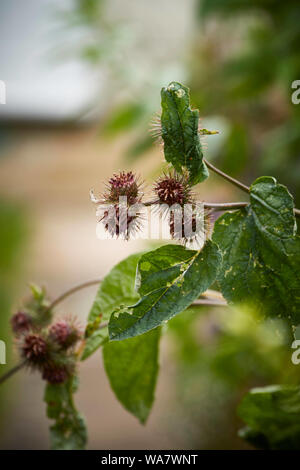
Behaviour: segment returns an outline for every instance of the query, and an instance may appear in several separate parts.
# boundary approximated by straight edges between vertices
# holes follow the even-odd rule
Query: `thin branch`
[[[212,209],[216,212],[221,211],[233,210],[237,210],[248,206],[250,204],[247,202],[237,202],[219,203],[215,203],[203,202],[204,208],[211,209]],[[159,204],[159,201],[148,201],[143,204],[146,206],[150,206],[153,204]],[[295,208],[294,209],[294,213],[295,217],[300,218],[300,210]]]
[[[22,369],[25,365],[26,364],[26,360],[24,360],[12,368],[7,372],[0,377],[0,385],[10,378],[12,376],[17,372]]]
[[[207,202],[203,203],[204,207],[210,209],[214,209],[215,212],[220,211],[235,210],[243,208],[248,206],[250,204],[247,202],[242,202],[222,203],[205,203]],[[294,214],[296,218],[300,218],[300,210],[296,208],[294,208]]]
[[[207,166],[214,172],[233,184],[234,185],[245,192],[249,193],[250,192],[250,188],[239,181],[231,177],[219,169],[217,168],[205,159],[203,159]]]
[[[205,159],[203,159],[207,166],[213,171],[243,191],[248,193],[250,192],[250,188],[241,182],[231,177],[219,169],[217,168]],[[229,204],[226,208],[226,203],[222,204],[219,204],[211,205],[208,203],[204,203],[204,207],[209,207],[221,210],[223,210],[222,205],[224,208],[224,210],[233,210],[238,209],[247,205],[249,204],[245,203],[227,203]],[[300,218],[300,210],[296,208],[294,208],[294,213],[295,217]]]
[[[239,209],[244,207],[248,205],[250,203],[246,202],[238,202],[218,203],[212,203],[204,202],[203,204],[205,208],[211,209],[215,209],[220,211],[233,210]],[[147,207],[148,207],[152,205],[159,205],[161,201],[157,200],[152,200],[154,201],[147,201],[142,204]]]
[[[50,304],[43,313],[46,313],[52,309],[69,296],[78,291],[87,287],[99,284],[102,282],[102,279],[98,279],[94,280],[90,280],[73,287],[66,291],[58,297],[51,303]]]
[[[198,299],[193,302],[191,306],[205,305],[208,306],[220,306],[222,307],[227,306],[229,305],[225,302],[227,301],[216,300],[218,299],[211,299],[207,298],[205,299]]]
[[[222,203],[206,203],[205,201],[204,206],[206,208],[211,209],[215,209],[215,211],[238,210],[236,209],[239,209],[247,206],[250,204],[247,202],[242,202]]]
[[[215,290],[209,289],[208,289],[202,294],[201,294],[200,298],[204,298],[217,299],[223,301],[224,301],[224,298],[221,292]]]
[[[294,213],[296,217],[300,218],[300,210],[296,208],[294,208]]]
[[[145,206],[149,206],[153,205],[160,204],[160,201],[158,200],[155,200],[151,201],[147,201],[143,203],[141,203]]]

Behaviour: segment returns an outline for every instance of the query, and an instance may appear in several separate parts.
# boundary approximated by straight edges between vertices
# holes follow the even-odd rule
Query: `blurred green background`
[[[147,248],[146,241],[101,241],[96,239],[94,210],[89,201],[89,188],[101,189],[104,181],[114,171],[124,168],[137,170],[151,189],[151,180],[160,170],[163,160],[161,149],[150,138],[149,123],[160,104],[160,88],[173,79],[190,86],[193,106],[199,108],[203,127],[221,131],[218,136],[207,137],[205,157],[226,172],[248,184],[261,175],[272,175],[289,188],[300,207],[300,106],[292,103],[292,82],[300,78],[300,3],[295,0],[196,0],[162,0],[158,2],[119,0],[28,1],[23,5],[16,0],[0,4],[1,80],[6,81],[7,103],[0,106],[0,278],[0,338],[8,342],[7,366],[0,365],[0,374],[18,361],[9,335],[9,317],[27,294],[26,282],[32,281],[46,286],[52,298],[82,280],[101,277],[117,262],[129,254]],[[161,448],[236,449],[248,447],[236,436],[241,424],[236,415],[236,405],[251,386],[284,382],[295,383],[298,369],[290,361],[290,338],[281,323],[264,323],[245,306],[238,310],[204,308],[192,309],[171,321],[162,346],[161,369],[155,406],[147,426],[143,428],[119,406],[110,391],[99,354],[82,366],[78,405],[87,417],[91,448]],[[0,389],[1,448],[48,448],[47,423],[42,402],[43,386],[38,377],[21,372]],[[212,174],[210,178],[196,188],[200,199],[210,202],[246,200],[244,195]],[[95,292],[92,288],[67,300],[60,309],[60,313],[76,313],[83,324]]]

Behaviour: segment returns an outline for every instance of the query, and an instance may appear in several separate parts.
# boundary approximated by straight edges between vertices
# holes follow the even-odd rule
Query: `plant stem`
[[[249,205],[249,203],[247,202],[239,202],[217,203],[213,203],[203,202],[204,208],[210,209],[214,209],[216,212],[218,211],[237,210],[245,207]],[[143,204],[146,206],[150,206],[153,204],[159,204],[159,201],[148,201]],[[295,217],[300,218],[300,210],[296,208],[294,208],[294,213]]]
[[[82,289],[101,283],[102,279],[98,279],[94,280],[91,280],[77,285],[73,287],[66,291],[58,297],[51,303],[50,304],[43,313],[46,313],[56,306],[58,304],[71,295]]]
[[[219,169],[217,168],[205,159],[203,159],[206,164],[211,170],[233,184],[243,191],[248,193],[250,192],[250,188],[239,181],[231,177]]]
[[[203,293],[201,294],[200,298],[206,298],[224,301],[224,298],[221,292],[215,290],[209,289],[208,289]]]
[[[294,213],[296,217],[300,218],[300,210],[296,208],[294,208]]]
[[[247,202],[242,202],[222,203],[209,203],[203,202],[204,208],[213,209],[216,211],[236,210],[245,207],[249,205],[249,203]],[[296,218],[300,218],[300,210],[296,208],[294,208],[294,214]]]
[[[206,203],[205,201],[204,206],[206,208],[211,209],[215,209],[215,211],[219,211],[234,210],[239,209],[245,207],[250,204],[247,202],[242,202],[222,203]]]
[[[149,206],[150,206],[154,204],[158,204],[161,202],[158,200],[155,200],[151,201],[147,201],[141,204],[143,204],[143,205],[148,207]]]
[[[231,177],[219,169],[217,168],[205,159],[203,159],[203,160],[210,169],[243,191],[248,193],[250,192],[250,188],[241,182]],[[247,203],[228,203],[211,205],[208,203],[204,203],[204,206],[218,209],[218,207],[222,210],[231,210],[238,209],[247,205]],[[300,218],[300,210],[296,208],[294,208],[294,213],[295,217]],[[227,208],[226,204],[228,204]]]
[[[225,302],[227,301],[216,300],[218,299],[211,299],[208,298],[204,299],[199,299],[195,300],[191,306],[196,306],[200,305],[209,306],[227,306],[229,305]]]
[[[210,209],[214,209],[216,212],[218,211],[237,210],[245,207],[249,205],[249,203],[247,202],[237,202],[219,203],[215,203],[203,202],[204,208]],[[146,206],[150,206],[153,204],[159,204],[159,201],[148,201],[143,204]],[[295,217],[300,218],[300,210],[295,208],[294,209],[294,213]]]
[[[24,360],[12,368],[7,372],[0,377],[0,384],[2,384],[3,383],[17,372],[22,369],[25,365],[26,364],[26,360]]]

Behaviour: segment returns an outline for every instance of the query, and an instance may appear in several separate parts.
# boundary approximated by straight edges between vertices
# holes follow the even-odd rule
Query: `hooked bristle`
[[[162,176],[155,182],[154,189],[155,194],[158,198],[158,202],[162,204],[166,204],[171,207],[174,204],[178,204],[181,206],[185,204],[190,203],[193,201],[191,189],[187,179],[184,175],[180,175],[173,171]]]
[[[121,172],[113,174],[106,185],[107,191],[103,195],[103,203],[118,203],[121,196],[122,197],[127,197],[127,201],[130,206],[141,201],[143,194],[140,190],[141,186],[141,182],[139,181],[137,176],[131,171],[128,172],[122,171]]]
[[[56,385],[64,383],[68,378],[69,374],[65,366],[58,366],[54,364],[50,365],[48,365],[44,367],[42,374],[42,379],[53,385]]]
[[[21,344],[20,348],[22,356],[32,365],[38,365],[42,363],[47,360],[48,354],[48,346],[45,338],[38,334],[29,334],[25,336]]]
[[[69,321],[62,319],[53,324],[49,329],[49,338],[62,348],[67,349],[75,345],[79,340],[81,336],[81,333],[74,322],[75,321]]]
[[[11,326],[14,334],[17,335],[27,332],[31,329],[33,322],[33,321],[32,317],[28,314],[20,311],[14,314],[11,319]]]

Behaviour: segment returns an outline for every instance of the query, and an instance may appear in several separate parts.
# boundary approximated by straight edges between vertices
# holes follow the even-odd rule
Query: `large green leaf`
[[[208,171],[203,159],[203,155],[198,132],[199,115],[199,111],[190,109],[190,100],[188,88],[177,82],[171,82],[166,88],[162,88],[161,93],[161,105],[162,109],[161,124],[162,137],[164,144],[164,151],[165,159],[172,164],[177,171],[181,174],[184,170],[188,170],[190,183],[193,185],[205,180],[208,176]]]
[[[292,197],[284,186],[278,184],[274,178],[268,177],[261,177],[253,183],[250,190],[250,206],[234,213],[227,213],[218,219],[215,225],[213,239],[218,244],[223,256],[223,262],[219,277],[222,293],[229,302],[247,302],[253,304],[263,313],[270,316],[282,316],[289,319],[295,325],[300,324],[300,277],[299,273],[300,257],[300,240],[296,233],[296,226],[293,211],[293,201]]]
[[[188,250],[181,246],[167,245],[141,256],[138,266],[138,276],[137,276],[139,291],[142,296],[141,300],[134,305],[116,312],[111,316],[109,324],[109,335],[111,340],[121,340],[143,334],[165,322],[184,310],[202,293],[209,288],[216,278],[218,267],[221,261],[221,256],[215,243],[208,241],[200,251]]]
[[[99,329],[99,328],[98,324],[89,334],[86,339],[84,348],[83,352],[81,356],[81,361],[83,361],[87,359],[102,346],[108,341],[108,333],[107,326],[104,328]]]
[[[238,409],[238,413],[248,426],[239,432],[239,435],[255,446],[267,449],[300,450],[300,388],[297,386],[283,386],[275,385],[262,388],[252,389],[243,399]]]
[[[296,222],[293,212],[294,204],[292,195],[288,191],[286,187],[277,183],[276,179],[272,177],[260,177],[251,185],[250,192],[250,197],[252,212],[256,225],[261,232],[276,237],[278,240],[290,238],[296,234]]]
[[[103,356],[105,368],[107,374],[112,388],[117,398],[126,409],[133,414],[143,423],[146,421],[153,403],[158,370],[158,359],[159,347],[160,329],[157,328],[143,335],[118,342],[111,342],[106,344],[103,349]]]
[[[102,326],[100,320],[108,320],[111,313],[121,305],[127,305],[135,302],[140,298],[135,289],[135,279],[137,264],[141,254],[133,254],[115,266],[103,280],[100,285],[88,317],[88,322],[86,330],[86,336],[87,338],[85,348],[82,355],[82,360],[85,360],[107,341],[108,335],[107,328],[99,329],[98,326]]]
[[[55,420],[55,424],[50,427],[50,433],[51,449],[60,450],[80,450],[85,448],[87,437],[87,433],[85,423],[83,417],[79,414],[74,405],[73,399],[73,395],[76,391],[77,387],[77,382],[76,378],[72,378],[64,384],[55,385],[49,384],[46,385],[44,399],[47,404],[47,416],[51,419]]]

